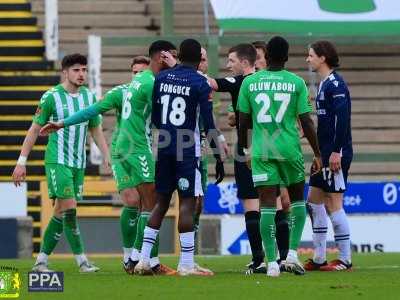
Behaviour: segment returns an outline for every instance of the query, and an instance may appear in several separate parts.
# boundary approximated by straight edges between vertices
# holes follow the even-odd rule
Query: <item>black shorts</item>
[[[247,166],[246,162],[240,162],[236,160],[234,160],[234,171],[235,179],[237,187],[237,197],[241,199],[253,199],[258,198],[258,194],[257,191],[254,186],[251,170]]]
[[[349,171],[352,159],[350,158],[341,158],[341,170],[335,174],[329,169],[329,158],[327,159],[323,159],[323,166],[322,170],[318,173],[310,177],[309,185],[315,187],[322,189],[325,193],[345,193],[347,186],[348,170]]]
[[[181,197],[190,197],[203,196],[203,192],[201,180],[200,161],[199,157],[190,156],[178,161],[174,155],[160,155],[157,160],[155,174],[155,181],[156,191],[163,194],[169,194],[173,192],[177,189]]]

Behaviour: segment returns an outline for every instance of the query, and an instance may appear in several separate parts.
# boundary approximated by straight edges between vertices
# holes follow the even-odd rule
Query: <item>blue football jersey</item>
[[[317,130],[318,140],[323,160],[328,160],[332,152],[342,153],[342,157],[352,157],[353,153],[352,145],[351,122],[351,100],[348,88],[342,77],[334,71],[323,81],[320,84],[316,100],[316,109],[318,120],[318,126]]]
[[[175,67],[161,72],[156,76],[153,93],[152,122],[159,130],[158,154],[179,155],[201,157],[201,144],[200,137],[199,118],[201,117],[205,132],[215,128],[212,111],[212,101],[210,97],[211,88],[204,76],[200,74],[192,67],[183,65],[179,65]]]

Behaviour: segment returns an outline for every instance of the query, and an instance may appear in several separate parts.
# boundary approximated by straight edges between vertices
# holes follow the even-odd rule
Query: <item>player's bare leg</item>
[[[155,192],[156,203],[154,207],[148,220],[147,225],[144,230],[144,236],[142,245],[141,250],[141,258],[134,270],[135,274],[142,275],[155,275],[155,270],[153,270],[150,264],[150,258],[153,247],[156,242],[158,238],[158,234],[163,220],[169,208],[169,205],[171,200],[172,194],[162,194]],[[165,270],[165,275],[175,275],[176,271],[172,269],[168,268],[168,270]],[[164,264],[159,266],[162,268],[165,268]]]
[[[181,249],[180,258],[177,270],[180,276],[194,275],[207,276],[213,275],[213,273],[205,272],[195,269],[194,256],[194,240],[193,215],[195,210],[196,202],[196,197],[180,197],[179,206],[179,211],[178,232],[179,230]]]
[[[275,232],[276,232],[275,220],[276,210],[276,204],[277,186],[258,186],[257,189],[260,198],[261,214],[260,227],[261,231],[261,235],[265,250],[268,263],[267,276],[274,277],[278,277],[280,274],[280,269],[278,264],[276,261]]]
[[[317,187],[310,186],[307,203],[307,209],[311,219],[313,231],[313,236],[314,254],[313,258],[307,260],[304,266],[306,270],[311,271],[319,270],[323,266],[327,265],[326,256],[326,245],[328,224],[327,223],[328,218],[327,213],[325,206],[327,195],[323,190]]]
[[[137,187],[140,197],[141,213],[138,221],[137,234],[134,247],[136,249],[141,249],[143,244],[143,238],[145,233],[145,229],[148,224],[149,219],[152,211],[156,204],[156,197],[154,183],[143,183]],[[150,257],[150,265],[152,274],[163,275],[174,275],[176,271],[164,265],[161,265],[160,261],[158,257],[158,252],[159,240],[157,234],[154,245],[151,250]],[[138,256],[134,257],[132,252],[131,259],[136,266],[138,260],[135,261],[134,259],[141,259]]]

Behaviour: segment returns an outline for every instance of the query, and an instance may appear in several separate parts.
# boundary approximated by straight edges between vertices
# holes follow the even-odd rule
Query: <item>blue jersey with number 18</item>
[[[192,67],[184,65],[179,65],[173,68],[163,71],[159,73],[155,80],[153,95],[152,122],[159,130],[158,154],[179,155],[201,157],[199,121],[199,117],[201,117],[206,132],[215,128],[212,112],[212,102],[210,96],[211,88],[204,76],[200,74]]]

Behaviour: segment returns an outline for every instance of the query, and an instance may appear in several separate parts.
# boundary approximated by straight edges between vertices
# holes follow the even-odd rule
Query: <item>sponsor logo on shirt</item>
[[[253,182],[257,182],[266,181],[268,180],[268,174],[266,173],[264,174],[260,174],[254,175],[252,176],[253,180]]]

